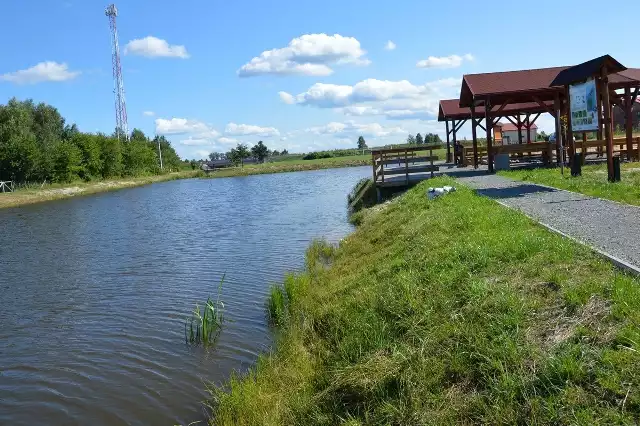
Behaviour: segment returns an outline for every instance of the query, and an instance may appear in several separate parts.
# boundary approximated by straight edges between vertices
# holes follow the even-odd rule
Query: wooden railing
[[[441,147],[438,145],[428,145],[419,147],[372,150],[373,179],[376,184],[380,186],[391,186],[408,185],[413,180],[419,180],[426,177],[422,176],[415,178],[417,174],[430,172],[430,177],[433,177],[433,172],[440,169],[432,163],[439,158],[433,155],[433,150]]]

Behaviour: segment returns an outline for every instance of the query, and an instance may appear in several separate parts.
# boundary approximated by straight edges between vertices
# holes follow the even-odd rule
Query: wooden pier
[[[425,146],[372,150],[373,181],[377,187],[403,187],[412,185],[434,176],[434,172],[439,170],[438,166],[433,163],[439,158],[433,155],[433,150],[441,147],[438,145],[423,145]]]

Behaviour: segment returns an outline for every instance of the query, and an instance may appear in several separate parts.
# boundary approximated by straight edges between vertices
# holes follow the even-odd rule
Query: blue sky
[[[601,15],[602,3],[597,1],[481,2],[452,0],[447,2],[358,0],[292,1],[142,1],[130,0],[116,4],[130,130],[137,127],[149,134],[166,134],[182,157],[199,158],[212,151],[226,151],[238,141],[252,144],[262,139],[270,148],[298,151],[354,146],[360,133],[372,145],[400,142],[409,133],[444,133],[444,125],[434,121],[439,99],[457,97],[462,74],[577,64],[607,52],[628,67],[639,67],[636,18],[640,13],[640,1],[619,0],[609,16]],[[115,125],[109,29],[104,10],[108,2],[89,0],[12,0],[3,2],[0,53],[0,102],[14,97],[50,103],[84,131],[112,132]],[[552,131],[552,120],[548,117],[539,120],[541,128]]]

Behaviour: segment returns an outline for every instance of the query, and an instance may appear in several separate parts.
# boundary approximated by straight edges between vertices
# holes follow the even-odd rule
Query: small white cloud
[[[225,137],[219,137],[217,141],[222,144],[236,144],[240,142],[238,139]]]
[[[452,55],[444,57],[439,57],[431,56],[424,60],[419,61],[416,65],[419,68],[456,68],[461,66],[464,61],[473,61],[474,59],[473,55],[469,54],[466,54],[462,56]]]
[[[231,123],[227,124],[225,129],[225,133],[229,135],[250,135],[266,137],[277,136],[281,133],[275,128],[271,127],[262,127],[254,125],[242,124]]]
[[[210,139],[189,137],[188,139],[182,140],[181,139],[180,144],[187,146],[209,146],[213,145],[212,141]]]
[[[290,94],[286,92],[282,91],[281,91],[277,94],[279,94],[280,98],[284,103],[289,104],[294,104],[295,102],[295,98]]]
[[[155,116],[155,112],[151,111],[144,111],[143,114],[144,116],[151,117]]]
[[[186,59],[190,57],[184,45],[171,45],[165,40],[150,36],[149,36],[142,39],[136,39],[129,42],[125,47],[124,52],[127,54],[142,56],[149,58],[172,57]]]
[[[206,159],[208,156],[210,152],[205,150],[196,150],[195,152],[199,159]]]
[[[206,124],[196,120],[192,120],[181,118],[175,118],[167,119],[159,118],[155,120],[156,129],[156,133],[165,135],[174,134],[191,134],[206,135],[212,137],[220,135],[217,131]]]
[[[383,126],[378,123],[368,123],[362,124],[351,121],[347,121],[345,122],[331,122],[323,126],[312,127],[305,130],[308,133],[312,133],[318,135],[332,135],[341,136],[347,134],[358,134],[368,136],[384,137],[395,134],[402,134],[406,133],[406,130],[400,127],[387,127]]]
[[[287,47],[274,49],[265,51],[241,67],[238,71],[239,77],[246,77],[271,74],[278,75],[290,75],[294,74],[314,76],[327,76],[333,73],[331,66],[343,64],[368,65],[370,61],[364,57],[366,53],[361,47],[360,43],[356,38],[343,36],[338,34],[331,35],[323,34],[306,34],[292,40]]]
[[[390,50],[388,51],[395,50],[397,46],[396,45],[393,41],[389,40],[385,45],[385,50]]]
[[[30,68],[0,75],[0,80],[11,82],[17,84],[34,84],[44,82],[60,82],[74,79],[82,73],[79,71],[69,71],[68,66],[65,62],[61,64],[56,62],[46,61],[47,62],[42,62]]]

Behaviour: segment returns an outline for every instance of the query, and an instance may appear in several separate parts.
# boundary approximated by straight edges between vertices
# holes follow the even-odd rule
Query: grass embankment
[[[40,185],[36,184],[30,186],[17,189],[11,193],[0,193],[0,208],[13,207],[76,196],[87,195],[132,187],[145,185],[158,182],[181,179],[193,178],[203,175],[201,171],[186,171],[140,177],[134,177],[111,180],[107,180],[86,182],[82,181],[78,182],[64,184],[60,183]]]
[[[371,165],[371,154],[359,155],[311,160],[294,159],[290,160],[274,162],[269,162],[262,164],[256,164],[244,165],[244,167],[237,167],[221,169],[208,173],[207,177],[214,178],[276,173],[292,172],[310,170],[362,166]]]
[[[537,183],[563,189],[634,205],[640,205],[640,163],[635,162],[621,164],[621,182],[609,183],[607,179],[607,164],[588,165],[582,166],[582,177],[571,177],[570,169],[566,169],[563,177],[559,168],[504,171],[498,173],[510,178]]]
[[[288,277],[282,289],[281,328],[273,354],[262,356],[249,376],[232,378],[226,391],[213,391],[214,424],[352,424],[591,424],[636,423],[640,417],[640,285],[580,245],[549,232],[518,213],[502,207],[464,188],[432,201],[424,195],[427,187],[454,183],[446,177],[423,183],[376,212],[362,212],[362,225],[335,249],[315,243],[309,250],[306,273]]]

